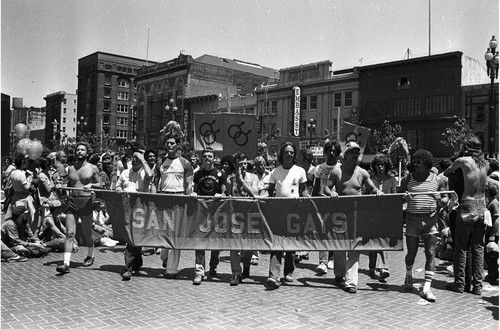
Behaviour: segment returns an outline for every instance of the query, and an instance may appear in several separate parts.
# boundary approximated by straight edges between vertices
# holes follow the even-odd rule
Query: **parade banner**
[[[207,113],[194,113],[194,135],[195,133],[194,148],[195,151],[201,151],[205,148],[209,147],[215,150],[217,155],[231,155],[239,151],[241,151],[250,158],[255,158],[257,151],[257,144],[256,119],[254,115],[227,113],[205,114]]]
[[[96,191],[96,196],[105,201],[113,228],[114,238],[138,246],[161,247],[180,249],[225,250],[354,250],[358,251],[375,250],[403,250],[403,216],[401,195],[365,196],[354,196],[334,198],[321,197],[307,198],[202,198],[178,195],[139,193],[119,194],[114,191]]]

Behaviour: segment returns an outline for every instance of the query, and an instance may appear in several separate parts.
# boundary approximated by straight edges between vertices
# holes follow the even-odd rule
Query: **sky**
[[[429,55],[429,0],[204,0],[193,1],[175,0],[7,0],[1,2],[1,92],[14,97],[23,97],[25,106],[46,106],[43,97],[58,90],[76,94],[78,59],[95,52],[100,51],[154,61],[166,61],[177,57],[181,51],[195,58],[205,54],[246,61],[277,69],[327,60],[332,61],[334,70],[404,59],[409,48],[411,58]],[[431,12],[431,54],[460,51],[484,64],[484,54],[492,36],[499,37],[499,0],[430,0]]]

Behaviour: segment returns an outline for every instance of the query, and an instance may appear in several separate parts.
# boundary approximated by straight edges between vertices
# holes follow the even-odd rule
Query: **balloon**
[[[31,142],[26,149],[26,154],[28,154],[29,159],[34,160],[40,158],[43,152],[43,146],[41,142],[37,140]]]
[[[14,128],[14,132],[16,136],[20,139],[21,139],[25,138],[28,132],[28,129],[26,125],[22,123],[18,123]]]
[[[25,155],[26,155],[26,150],[28,146],[31,142],[31,140],[27,138],[24,138],[20,140],[17,145],[17,151],[22,154]]]

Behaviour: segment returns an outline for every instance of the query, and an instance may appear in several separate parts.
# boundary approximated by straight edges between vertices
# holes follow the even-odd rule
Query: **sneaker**
[[[117,245],[118,241],[111,239],[108,237],[103,237],[101,240],[101,244],[104,246],[109,247],[113,247]]]
[[[164,276],[165,278],[170,279],[176,279],[177,277],[177,273],[165,273]]]
[[[266,280],[266,284],[269,288],[274,289],[278,289],[280,287],[280,283],[279,280],[270,277]]]
[[[482,295],[482,287],[473,287],[471,293],[475,295]]]
[[[25,262],[29,259],[23,256],[17,255],[16,255],[12,257],[7,260],[8,263],[17,262]]]
[[[404,284],[404,288],[406,291],[410,291],[413,290],[413,276],[411,275],[406,275]]]
[[[239,284],[241,281],[241,275],[234,274],[232,277],[232,279],[230,281],[230,286],[234,286],[239,285]]]
[[[370,268],[368,274],[371,279],[377,279],[376,270],[375,268]]]
[[[316,271],[318,275],[322,275],[327,274],[328,270],[327,266],[323,263],[321,263],[316,267]]]
[[[249,278],[250,274],[250,267],[244,267],[243,270],[242,274],[242,278]]]
[[[330,261],[328,261],[327,267],[328,269],[332,269],[333,271],[334,267],[334,263],[331,259]]]
[[[284,281],[289,283],[294,281],[294,280],[291,274],[287,274],[284,279]]]
[[[390,275],[390,274],[389,270],[385,269],[381,269],[380,271],[379,278],[383,280],[387,279]]]
[[[56,269],[56,271],[62,274],[66,274],[70,272],[70,268],[69,265],[68,265],[62,264],[64,265],[58,265]]]
[[[344,290],[345,291],[349,293],[353,294],[357,293],[357,288],[355,287],[345,287]]]
[[[251,261],[251,265],[256,265],[254,266],[258,265],[259,261],[259,257],[258,257],[254,255],[252,255]]]
[[[451,282],[446,284],[446,288],[447,290],[459,293],[463,293],[464,292],[464,288],[459,285],[455,282]]]
[[[344,281],[345,281],[343,277],[337,276],[335,276],[335,282],[338,283],[344,283]]]
[[[453,265],[450,265],[446,268],[446,272],[447,271],[449,276],[454,277],[454,269]]]
[[[91,266],[92,264],[93,266],[94,261],[94,257],[87,256],[83,262],[82,266],[87,267]]]
[[[125,271],[121,276],[123,281],[127,281],[131,279],[132,275],[132,272],[128,271]]]
[[[199,274],[195,274],[195,276],[193,280],[193,284],[195,285],[199,285],[201,284],[203,279],[203,275]]]
[[[436,300],[436,298],[432,292],[433,291],[427,290],[429,291],[423,291],[420,293],[420,297],[430,302],[435,302]]]

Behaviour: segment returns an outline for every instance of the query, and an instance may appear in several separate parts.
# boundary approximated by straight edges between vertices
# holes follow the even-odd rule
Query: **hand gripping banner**
[[[401,195],[365,196],[347,196],[334,199],[325,197],[303,198],[227,198],[217,199],[175,195],[140,193],[119,194],[112,191],[96,190],[96,196],[105,201],[110,216],[115,238],[137,246],[163,247],[179,249],[232,250],[372,250],[403,250],[403,216]]]

